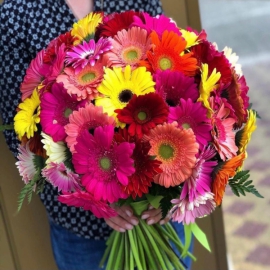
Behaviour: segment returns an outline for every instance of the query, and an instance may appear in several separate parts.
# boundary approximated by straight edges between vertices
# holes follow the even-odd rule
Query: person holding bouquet
[[[42,0],[38,1],[28,0],[5,0],[0,8],[1,18],[1,27],[0,50],[1,59],[0,68],[1,77],[0,82],[0,101],[3,124],[8,124],[12,122],[21,97],[20,87],[27,69],[32,59],[36,57],[37,53],[47,46],[52,39],[69,30],[72,24],[92,11],[102,11],[107,14],[127,10],[144,11],[153,16],[162,14],[162,7],[159,0],[120,1],[66,0]],[[58,190],[47,183],[40,197],[47,211],[50,224],[52,248],[57,265],[60,270],[71,270],[98,269],[99,262],[105,249],[105,241],[113,229],[120,232],[133,229],[138,223],[138,218],[129,206],[115,207],[118,216],[104,220],[96,218],[90,211],[85,211],[80,208],[70,207],[58,201]],[[161,210],[149,206],[148,210],[144,212],[141,217],[150,225],[157,223],[163,224],[167,222],[169,217],[162,219]],[[5,133],[6,141],[14,156],[18,156],[18,141],[15,132],[8,129]],[[183,239],[183,225],[178,223],[175,227],[181,239]],[[185,265],[190,266],[190,259],[186,258]]]

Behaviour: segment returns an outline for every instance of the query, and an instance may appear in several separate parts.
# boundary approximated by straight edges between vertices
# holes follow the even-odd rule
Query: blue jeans
[[[105,240],[99,240],[87,239],[80,237],[60,226],[50,221],[50,228],[51,242],[54,256],[57,266],[59,270],[100,270],[99,266],[98,266],[101,259],[105,250]],[[184,233],[183,224],[173,223],[174,226],[181,240],[184,241]],[[191,265],[191,259],[187,257],[183,261],[189,270]],[[192,250],[192,246],[190,250]]]

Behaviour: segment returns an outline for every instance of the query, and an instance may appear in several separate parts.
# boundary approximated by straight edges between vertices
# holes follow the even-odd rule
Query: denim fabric
[[[87,239],[80,237],[60,226],[50,221],[50,229],[51,241],[54,257],[59,270],[101,270],[98,266],[101,259],[105,250],[105,240],[101,240]],[[184,242],[184,230],[182,224],[174,223],[173,225],[177,232],[181,240]],[[191,260],[187,256],[183,261],[189,270],[191,265]],[[192,252],[193,243],[190,250]]]

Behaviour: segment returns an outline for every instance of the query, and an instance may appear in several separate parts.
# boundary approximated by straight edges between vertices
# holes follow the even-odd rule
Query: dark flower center
[[[119,100],[124,103],[128,103],[129,102],[133,95],[132,91],[128,89],[126,89],[122,91],[119,95]]]

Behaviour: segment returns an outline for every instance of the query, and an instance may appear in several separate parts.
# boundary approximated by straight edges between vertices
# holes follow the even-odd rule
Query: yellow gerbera
[[[186,47],[186,49],[191,47],[192,46],[199,44],[198,38],[198,34],[197,36],[196,33],[189,31],[188,31],[184,29],[180,29],[180,33],[181,31],[182,36],[185,40],[187,42]]]
[[[40,112],[40,101],[38,93],[36,88],[30,97],[25,99],[22,103],[20,103],[18,107],[19,107],[20,111],[15,115],[14,120],[14,127],[19,139],[20,139],[25,135],[26,135],[28,139],[34,136],[34,132],[38,131],[37,130],[37,125],[40,121],[40,116],[39,118]]]
[[[215,90],[218,86],[217,82],[218,82],[221,76],[221,74],[220,72],[216,72],[216,69],[214,69],[209,77],[208,76],[208,64],[202,64],[201,82],[200,85],[199,89],[200,95],[198,99],[198,101],[202,102],[204,105],[208,110],[208,117],[210,113],[213,112],[210,106],[209,101],[210,93]]]
[[[110,116],[114,117],[117,125],[123,128],[125,124],[119,121],[116,116],[115,110],[124,108],[132,97],[133,94],[139,95],[143,95],[155,91],[154,88],[155,83],[150,72],[146,71],[146,67],[139,67],[132,71],[130,65],[128,65],[123,69],[120,67],[115,67],[112,69],[106,67],[105,72],[104,79],[100,85],[97,89],[100,93],[104,95],[103,97],[97,97],[95,103],[98,106],[102,106],[104,111]]]
[[[87,15],[87,16],[80,20],[76,23],[73,24],[73,27],[71,31],[71,35],[77,38],[79,38],[74,41],[74,45],[76,45],[80,43],[84,40],[89,41],[94,36],[96,29],[96,28],[102,21],[103,17],[102,13],[91,13]]]

